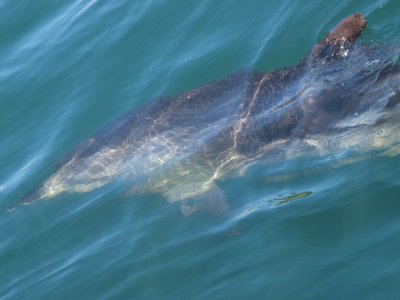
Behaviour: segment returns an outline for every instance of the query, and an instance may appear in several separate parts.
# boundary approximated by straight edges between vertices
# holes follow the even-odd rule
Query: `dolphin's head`
[[[302,105],[303,113],[302,131],[307,135],[330,136],[331,140],[338,139],[338,144],[345,145],[345,139],[352,140],[349,144],[367,148],[365,149],[388,148],[396,144],[400,139],[399,131],[400,127],[400,66],[397,61],[400,54],[400,47],[389,47],[385,48],[372,46],[357,45],[340,59],[321,61],[310,65],[307,81],[310,82],[310,91]]]
[[[298,129],[292,132],[301,138],[311,134],[330,133],[335,133],[368,124],[368,126],[381,126],[385,123],[396,123],[398,119],[396,109],[397,105],[400,101],[400,66],[398,62],[400,55],[400,47],[391,45],[387,46],[355,43],[365,28],[367,23],[362,14],[356,13],[344,19],[330,31],[321,42],[314,47],[311,53],[300,65],[299,70],[300,93],[295,94],[299,104],[301,121],[298,125]]]

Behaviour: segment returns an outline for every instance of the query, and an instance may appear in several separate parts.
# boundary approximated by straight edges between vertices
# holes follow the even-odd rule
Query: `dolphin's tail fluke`
[[[17,204],[13,204],[9,206],[6,210],[8,212],[13,212],[17,209],[17,205],[27,205],[31,204],[37,200],[45,198],[43,191],[43,186],[40,186],[39,188],[32,191],[28,193],[23,197],[20,200]]]
[[[18,203],[20,205],[28,205],[44,197],[43,194],[43,186],[42,186],[37,189],[30,192],[23,197],[21,199]]]

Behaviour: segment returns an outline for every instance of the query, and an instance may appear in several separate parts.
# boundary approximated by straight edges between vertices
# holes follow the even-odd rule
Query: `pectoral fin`
[[[219,216],[223,216],[228,214],[229,209],[229,205],[228,205],[224,194],[218,187],[215,183],[209,185],[210,189],[199,195],[185,201],[181,205],[181,210],[184,215],[187,216],[198,210],[206,211],[212,215]],[[168,200],[172,202],[170,198]]]

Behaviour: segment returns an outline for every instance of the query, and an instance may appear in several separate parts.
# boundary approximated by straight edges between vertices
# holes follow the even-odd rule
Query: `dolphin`
[[[382,152],[399,148],[400,76],[400,67],[397,63],[399,49],[358,44],[357,40],[367,25],[362,14],[358,13],[345,18],[325,36],[297,66],[265,72],[251,71],[240,71],[222,79],[173,97],[154,100],[112,122],[97,134],[84,141],[63,159],[52,175],[39,187],[26,195],[18,203],[22,205],[30,204],[37,200],[49,199],[62,193],[76,193],[89,192],[118,180],[130,182],[130,193],[159,193],[170,202],[180,202],[183,214],[190,214],[198,208],[202,200],[214,203],[217,211],[226,211],[226,205],[223,194],[216,185],[217,179],[239,176],[251,165],[258,162],[281,161],[303,155],[323,156],[332,153],[349,150],[364,152],[376,149]]]

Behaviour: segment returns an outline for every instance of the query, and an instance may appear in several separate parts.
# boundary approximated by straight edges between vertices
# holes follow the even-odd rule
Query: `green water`
[[[255,167],[243,176],[218,183],[235,213],[231,218],[216,217],[200,212],[187,217],[182,216],[179,207],[156,195],[126,196],[111,187],[84,194],[62,195],[52,200],[20,208],[14,213],[6,213],[6,208],[38,185],[51,173],[58,161],[76,145],[94,134],[112,120],[154,98],[173,95],[202,85],[241,69],[267,70],[296,65],[316,43],[342,18],[356,12],[363,12],[369,23],[362,40],[392,44],[400,41],[400,3],[396,1],[194,1],[5,1],[0,1],[0,283],[0,299],[399,299],[400,239],[398,235],[400,203],[399,157],[372,157],[350,164],[310,163],[313,167],[298,171],[290,162],[267,170]],[[230,236],[230,228],[239,228],[241,234]]]

